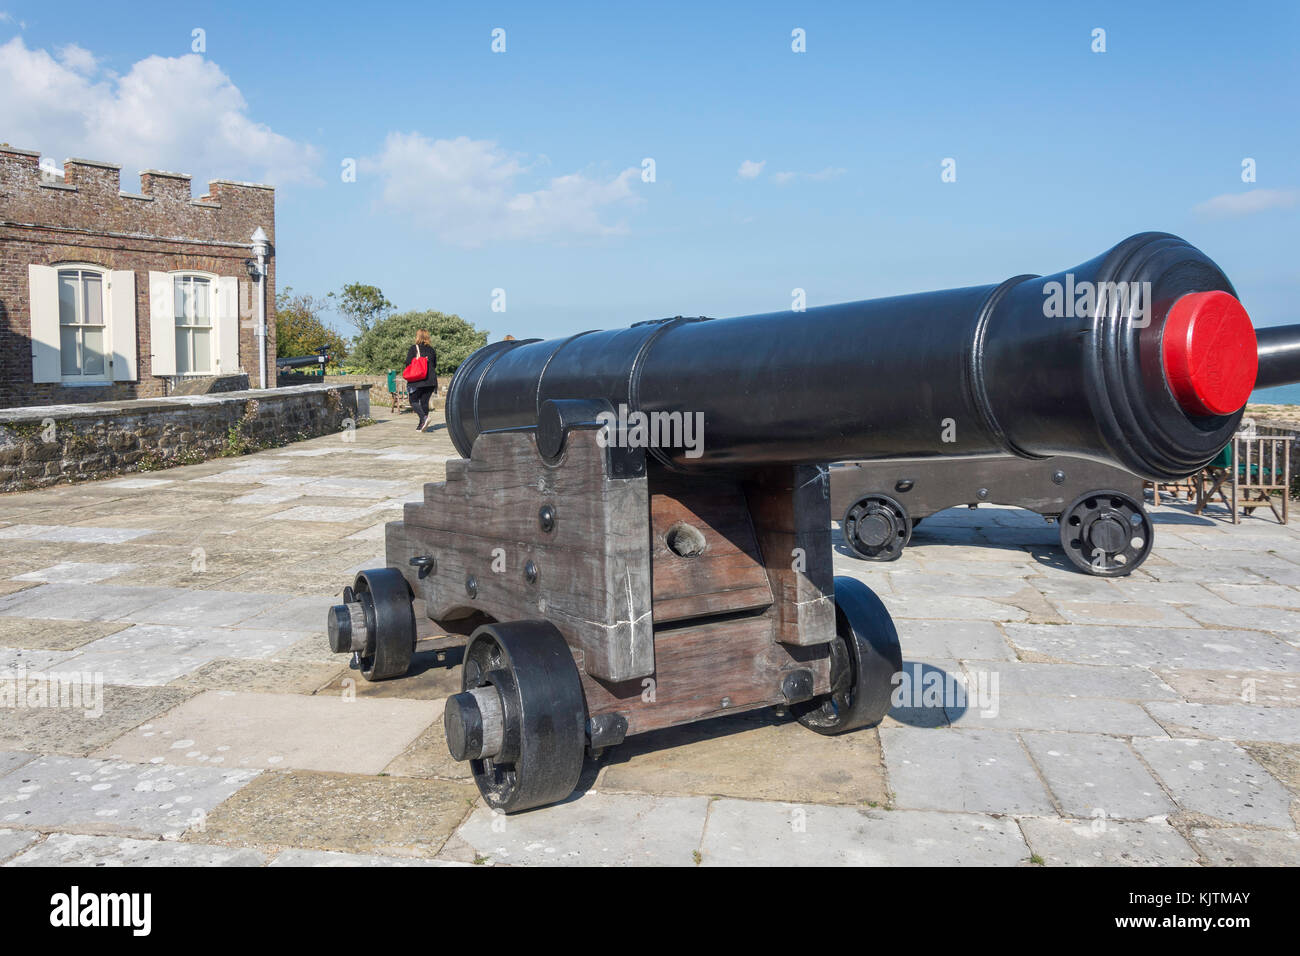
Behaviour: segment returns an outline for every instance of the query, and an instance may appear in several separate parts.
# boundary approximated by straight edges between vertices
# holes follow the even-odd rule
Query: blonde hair
[[[415,341],[417,345],[430,345],[430,334],[426,329],[421,329],[416,332]]]

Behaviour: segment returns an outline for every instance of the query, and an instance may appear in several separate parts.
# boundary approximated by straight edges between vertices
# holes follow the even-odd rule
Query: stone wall
[[[204,195],[192,199],[190,175],[152,170],[141,172],[139,193],[123,192],[118,165],[83,159],[66,159],[61,178],[40,170],[38,152],[0,145],[0,407],[111,401],[168,395],[173,377],[154,376],[151,365],[149,272],[193,271],[238,279],[241,321],[238,336],[238,364],[256,383],[259,364],[256,331],[256,285],[247,275],[245,260],[251,256],[250,236],[260,225],[272,243],[265,288],[268,381],[275,382],[275,257],[274,190],[267,185],[211,180]],[[75,264],[135,273],[136,376],[132,379],[85,386],[34,381],[28,265]]]
[[[129,472],[154,470],[230,454],[238,454],[346,430],[369,417],[369,388],[350,385],[312,385],[286,388],[66,406],[32,407],[0,410],[0,491],[14,491],[71,481],[96,479]]]

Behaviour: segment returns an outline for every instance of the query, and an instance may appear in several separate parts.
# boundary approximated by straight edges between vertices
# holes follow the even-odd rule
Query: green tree
[[[478,330],[471,324],[457,315],[450,315],[435,311],[412,311],[389,316],[379,321],[368,331],[359,336],[351,356],[352,363],[374,374],[382,374],[391,369],[404,369],[408,347],[414,344],[416,331],[426,329],[438,356],[437,371],[440,375],[449,375],[475,350],[487,343],[487,332]]]
[[[331,298],[337,297],[338,309],[357,330],[359,335],[364,335],[379,321],[392,312],[395,307],[383,294],[378,287],[360,283],[351,283],[344,286],[341,292],[329,294]]]
[[[327,304],[324,300],[305,294],[294,295],[290,287],[285,287],[276,294],[276,350],[279,357],[294,357],[310,355],[320,348],[328,348],[333,364],[339,364],[348,354],[348,344],[342,336],[324,324],[320,317]]]

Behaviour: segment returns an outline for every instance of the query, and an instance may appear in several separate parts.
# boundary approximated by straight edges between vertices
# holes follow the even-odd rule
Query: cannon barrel
[[[1256,388],[1267,388],[1300,382],[1300,324],[1256,329],[1259,363]]]
[[[727,319],[665,319],[559,339],[496,342],[473,353],[458,369],[448,390],[446,417],[455,447],[467,458],[477,435],[492,430],[537,426],[548,400],[593,400],[630,413],[700,415],[704,429],[698,456],[682,445],[649,449],[670,467],[746,469],[781,463],[813,463],[891,457],[1075,456],[1115,465],[1152,479],[1173,479],[1195,472],[1213,458],[1234,433],[1257,372],[1256,337],[1227,277],[1207,256],[1177,236],[1142,232],[1075,268],[1048,276],[1022,275],[994,284]]]

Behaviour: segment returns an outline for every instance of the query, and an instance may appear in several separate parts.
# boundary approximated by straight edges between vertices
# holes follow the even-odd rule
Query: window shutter
[[[60,352],[60,325],[57,268],[32,264],[28,266],[29,276],[30,335],[32,350],[33,383],[60,383],[62,378]]]
[[[111,343],[112,377],[113,381],[135,381],[137,377],[137,337],[135,275],[133,271],[114,271],[109,274],[109,339]]]
[[[230,374],[239,371],[239,294],[237,277],[219,277],[215,284],[214,322],[215,340],[215,367],[218,374]]]
[[[149,275],[150,289],[150,307],[151,371],[154,376],[176,376],[175,320],[174,311],[174,287],[172,274],[151,271]]]

